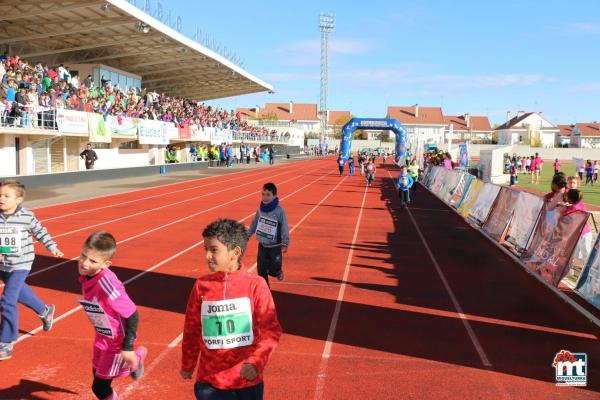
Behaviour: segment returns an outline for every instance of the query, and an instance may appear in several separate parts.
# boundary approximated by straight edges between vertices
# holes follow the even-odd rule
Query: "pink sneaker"
[[[130,372],[130,376],[135,380],[139,380],[143,376],[144,370],[144,361],[147,355],[148,351],[146,347],[142,346],[140,346],[135,350],[136,354],[138,357],[138,365],[137,369]]]

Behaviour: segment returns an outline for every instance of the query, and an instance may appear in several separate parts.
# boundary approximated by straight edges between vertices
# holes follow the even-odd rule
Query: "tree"
[[[353,139],[361,140],[366,138],[368,136],[366,132],[361,129],[357,129],[359,130],[355,130],[353,134]]]
[[[333,133],[332,135],[333,139],[341,139],[341,133],[343,126],[353,118],[355,118],[351,115],[343,115],[335,121],[333,129]]]
[[[278,117],[276,113],[274,112],[269,112],[261,117],[260,119],[263,121],[278,121]]]

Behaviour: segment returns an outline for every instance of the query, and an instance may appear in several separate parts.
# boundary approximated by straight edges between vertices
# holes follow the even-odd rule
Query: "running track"
[[[400,212],[391,177],[397,173],[381,167],[373,187],[366,188],[361,176],[339,178],[334,160],[314,160],[231,174],[37,209],[37,214],[65,254],[65,261],[52,258],[40,247],[29,282],[44,301],[57,304],[56,324],[51,332],[45,334],[33,312],[21,308],[21,335],[12,360],[0,363],[0,399],[91,399],[91,347],[93,331],[76,300],[80,292],[74,260],[86,235],[101,228],[112,232],[119,242],[113,269],[124,282],[140,313],[139,341],[150,349],[145,377],[137,384],[128,379],[117,380],[115,388],[128,399],[192,399],[192,382],[179,379],[180,343],[186,300],[195,278],[206,272],[201,234],[204,225],[218,217],[234,218],[248,225],[258,205],[260,188],[267,179],[276,183],[292,229],[292,243],[284,263],[286,281],[271,284],[284,334],[265,372],[266,399],[563,399],[599,399],[600,331],[543,287],[430,194],[420,189],[408,211]],[[553,355],[561,349],[588,353],[588,388],[567,388],[554,386]],[[257,246],[253,238],[244,257],[246,268],[254,268]]]

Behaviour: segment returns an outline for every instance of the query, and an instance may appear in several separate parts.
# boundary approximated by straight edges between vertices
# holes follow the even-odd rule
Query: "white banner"
[[[469,213],[469,217],[476,221],[477,223],[482,224],[486,221],[492,206],[497,196],[501,186],[494,185],[490,183],[485,183],[484,187],[479,194],[475,203],[471,209]]]
[[[165,126],[162,121],[146,120],[140,119],[138,122],[138,126],[139,144],[155,144],[164,145],[169,144],[169,140]]]
[[[163,122],[166,131],[167,137],[171,140],[176,140],[176,142],[179,138],[179,131],[177,127],[171,122]]]
[[[130,137],[132,138],[137,137],[138,132],[137,125],[138,120],[134,118],[130,118],[111,116],[107,116],[106,123],[107,130],[109,131],[112,136],[123,137]]]
[[[232,132],[229,130],[215,129],[211,134],[211,138],[210,140],[212,145],[218,145],[223,143],[230,144],[232,143]]]
[[[215,128],[202,128],[201,126],[197,125],[191,125],[190,128],[191,135],[191,139],[195,141],[209,142],[210,140],[210,132]]]
[[[88,134],[88,116],[86,112],[69,110],[61,109],[57,109],[56,114],[56,120],[59,132],[64,133],[71,133]]]

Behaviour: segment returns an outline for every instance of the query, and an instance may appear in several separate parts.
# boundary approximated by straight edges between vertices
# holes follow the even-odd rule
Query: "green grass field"
[[[553,169],[552,162],[546,161],[543,166],[539,185],[531,185],[531,175],[527,174],[519,174],[517,186],[523,187],[540,191],[546,193],[551,190],[551,180],[554,172]],[[600,206],[600,180],[595,185],[581,185],[580,190],[582,190],[584,194],[584,202],[591,205]],[[561,165],[561,171],[566,173],[567,176],[575,175],[575,165],[571,163],[566,163]],[[584,176],[584,183],[585,181],[585,174]]]

